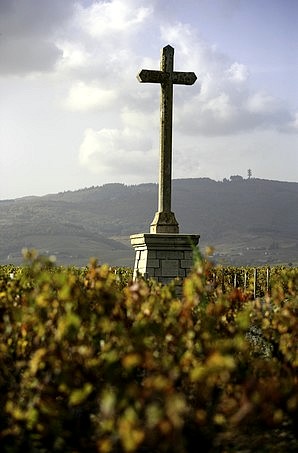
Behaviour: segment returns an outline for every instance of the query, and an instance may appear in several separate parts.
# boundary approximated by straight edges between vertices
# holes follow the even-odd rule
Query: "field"
[[[87,268],[59,267],[49,260],[28,250],[26,264],[21,267],[0,265],[0,407],[0,441],[3,452],[171,452],[175,453],[204,452],[295,452],[298,445],[294,427],[298,421],[298,319],[298,268],[272,268],[269,287],[266,271],[259,269],[258,292],[254,299],[252,280],[247,276],[244,289],[244,274],[251,275],[251,270],[232,268],[224,270],[205,260],[197,260],[190,276],[184,281],[182,298],[175,297],[175,282],[168,286],[162,286],[152,281],[131,282],[131,269],[111,269],[92,260]]]

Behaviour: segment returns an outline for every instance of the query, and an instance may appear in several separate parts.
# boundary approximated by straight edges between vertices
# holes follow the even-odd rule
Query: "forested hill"
[[[102,186],[48,195],[41,197],[30,197],[0,201],[0,263],[21,263],[21,251],[23,247],[37,248],[42,254],[55,254],[59,264],[69,264],[86,265],[90,256],[97,256],[100,262],[107,262],[112,265],[133,265],[134,253],[129,241],[129,235],[148,231],[157,207],[157,184],[145,184],[129,186],[121,184],[107,184]],[[233,264],[264,264],[289,263],[298,264],[298,183],[280,182],[250,178],[233,177],[223,182],[217,182],[207,178],[173,180],[172,201],[172,208],[180,225],[180,233],[197,233],[201,235],[200,243],[202,251],[206,245],[213,245],[215,249],[214,259],[219,262]]]

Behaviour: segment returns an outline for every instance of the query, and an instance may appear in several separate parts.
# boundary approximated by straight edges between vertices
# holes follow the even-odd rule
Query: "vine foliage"
[[[214,281],[212,264],[198,259],[189,277],[184,280],[182,298],[175,297],[175,284],[164,286],[153,282],[129,281],[125,271],[118,272],[91,259],[87,269],[55,267],[52,262],[27,251],[27,263],[24,267],[4,266],[0,268],[0,427],[0,440],[3,451],[52,452],[134,452],[149,451],[182,453],[197,451],[198,444],[205,452],[212,451],[218,434],[238,429],[243,424],[258,424],[267,428],[276,426],[287,420],[294,425],[298,420],[298,350],[297,292],[298,274],[291,270],[286,279],[286,271],[262,299],[251,300],[251,293],[232,287],[225,292]],[[267,344],[269,353],[263,354]],[[254,340],[253,329],[258,329]]]

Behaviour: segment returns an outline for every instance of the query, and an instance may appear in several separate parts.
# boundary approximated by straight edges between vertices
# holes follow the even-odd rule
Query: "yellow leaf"
[[[123,357],[122,362],[123,367],[127,369],[136,367],[137,366],[141,364],[142,359],[140,355],[136,353],[130,353]]]
[[[41,365],[43,362],[41,361],[47,351],[45,348],[40,348],[35,352],[30,361],[30,370],[33,376],[34,375],[35,375],[38,370],[39,368],[40,370]]]
[[[93,388],[92,384],[90,383],[85,383],[85,386],[84,384],[83,388],[73,390],[70,395],[69,400],[69,404],[72,406],[78,405],[82,403],[89,395],[92,392]]]
[[[215,414],[213,419],[215,424],[222,426],[223,425],[226,423],[226,419],[223,414]]]

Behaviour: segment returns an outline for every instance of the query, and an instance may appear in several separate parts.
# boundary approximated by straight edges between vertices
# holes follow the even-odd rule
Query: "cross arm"
[[[169,81],[174,84],[193,85],[197,79],[196,73],[192,72],[180,72],[176,71],[169,73],[164,71],[143,69],[138,73],[137,78],[141,83],[165,83]]]
[[[195,73],[193,72],[180,72],[174,71],[172,75],[172,83],[177,84],[190,85],[194,84],[197,79],[197,77]]]
[[[162,83],[166,82],[169,78],[169,74],[165,72],[157,70],[151,70],[143,69],[138,73],[137,78],[141,83],[147,83],[145,82],[154,83]]]

